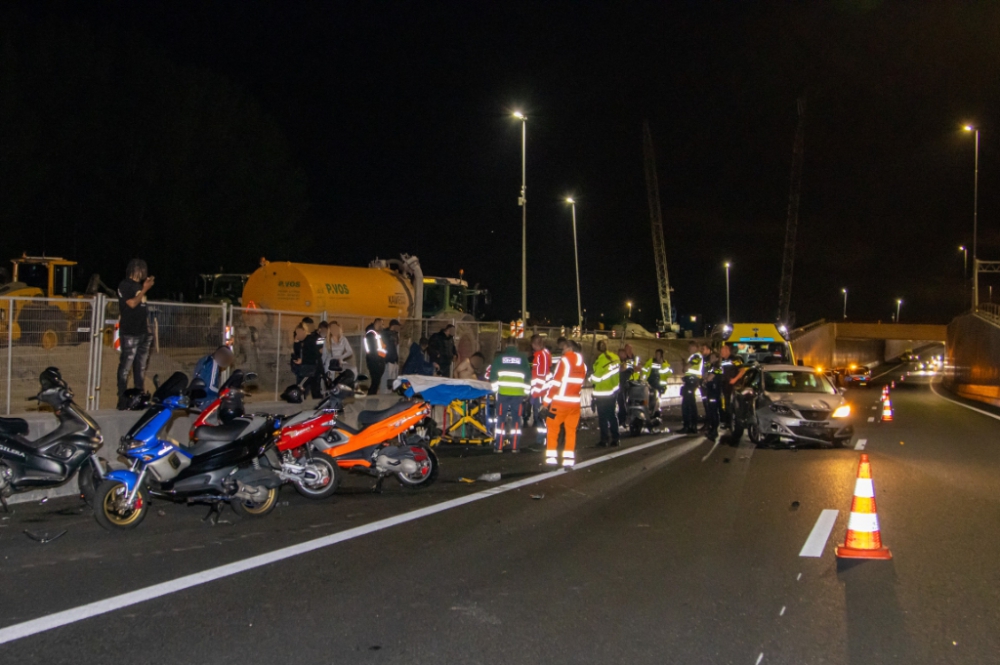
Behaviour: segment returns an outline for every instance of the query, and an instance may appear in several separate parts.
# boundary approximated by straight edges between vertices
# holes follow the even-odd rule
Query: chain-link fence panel
[[[94,298],[0,298],[0,337],[4,342],[0,363],[1,398],[0,405],[6,414],[27,410],[26,400],[39,392],[38,376],[47,367],[58,367],[66,382],[82,400],[87,393],[91,371],[90,344],[93,332]]]

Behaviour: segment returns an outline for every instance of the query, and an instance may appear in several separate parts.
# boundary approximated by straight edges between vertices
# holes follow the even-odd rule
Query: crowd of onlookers
[[[394,380],[401,374],[466,378],[484,378],[486,367],[485,358],[479,352],[456,365],[455,326],[448,324],[428,338],[424,337],[411,344],[405,361],[400,368],[400,321],[392,319],[386,327],[382,318],[376,318],[364,330],[362,349],[370,384],[368,395],[390,390]],[[317,325],[311,317],[304,317],[294,329],[291,367],[298,385],[315,397],[320,397],[324,375],[350,371],[358,375],[359,367],[352,347],[337,321],[322,321]]]

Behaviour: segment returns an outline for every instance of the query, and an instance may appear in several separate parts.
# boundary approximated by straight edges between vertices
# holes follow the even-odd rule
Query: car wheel
[[[761,444],[765,440],[761,433],[759,421],[755,412],[752,412],[746,424],[746,428],[747,434],[751,442],[755,444]]]

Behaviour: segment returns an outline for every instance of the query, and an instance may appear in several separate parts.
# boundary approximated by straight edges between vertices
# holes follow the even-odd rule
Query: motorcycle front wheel
[[[412,474],[399,473],[397,476],[400,482],[405,488],[418,489],[431,485],[437,478],[439,471],[438,459],[430,447],[424,444],[412,444],[408,446],[412,452],[419,468]]]
[[[127,505],[128,490],[124,484],[115,480],[106,480],[99,485],[96,491],[94,506],[95,518],[102,527],[109,531],[129,530],[139,526],[148,511],[149,501],[145,486],[140,486],[132,506]]]
[[[304,462],[304,466],[309,467],[320,478],[312,483],[294,483],[296,490],[303,496],[310,499],[317,500],[329,497],[337,490],[340,478],[337,466],[330,457],[322,453],[316,453],[313,457]]]
[[[256,518],[265,516],[269,513],[276,507],[277,503],[279,488],[269,488],[265,498],[261,501],[241,500],[234,497],[231,501],[231,505],[234,511],[242,517],[247,517]]]

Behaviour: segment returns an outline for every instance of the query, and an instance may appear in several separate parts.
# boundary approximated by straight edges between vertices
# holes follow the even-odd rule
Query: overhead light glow
[[[575,200],[571,197],[568,197],[565,199],[567,203],[571,204],[575,204]]]
[[[526,119],[522,112],[516,110],[513,114],[514,117],[518,119],[522,120]]]

